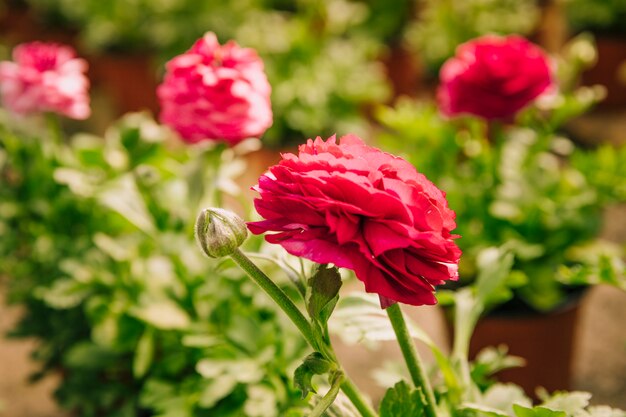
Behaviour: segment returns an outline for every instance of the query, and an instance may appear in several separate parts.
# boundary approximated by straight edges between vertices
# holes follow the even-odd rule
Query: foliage
[[[502,369],[521,365],[519,358],[510,357],[504,352],[491,349],[480,354],[473,363],[468,362],[468,347],[476,319],[507,288],[506,281],[511,267],[512,253],[506,249],[491,247],[479,253],[479,277],[476,285],[454,292],[446,292],[446,296],[457,306],[454,317],[454,343],[451,354],[447,355],[419,328],[413,323],[409,323],[410,334],[430,348],[437,363],[430,375],[436,394],[438,415],[452,415],[472,417],[586,417],[604,415],[615,417],[624,417],[626,412],[606,406],[590,406],[591,395],[584,392],[540,392],[540,403],[533,407],[533,401],[517,385],[498,383],[491,375]],[[383,318],[375,296],[358,294],[345,297],[339,301],[333,327],[339,336],[344,336],[346,332],[362,335],[361,341],[396,340],[391,324]],[[380,405],[380,416],[423,416],[425,400],[419,387],[414,387],[405,381],[406,376],[401,373],[395,376],[395,382],[384,384],[389,387]],[[375,323],[376,332],[372,332],[370,323]],[[353,318],[365,316],[366,320],[353,320]],[[394,379],[393,375],[388,375],[388,379]],[[343,339],[350,343],[350,337]]]
[[[400,5],[378,0],[357,1],[337,0],[301,0],[290,2],[279,0],[211,0],[207,1],[183,0],[165,1],[139,0],[135,1],[119,0],[29,0],[37,10],[62,17],[80,29],[80,38],[86,46],[95,49],[145,53],[152,49],[162,62],[186,50],[207,31],[214,31],[221,40],[234,39],[243,46],[256,48],[265,63],[267,75],[273,88],[272,99],[275,125],[265,134],[266,143],[286,145],[310,137],[313,132],[325,137],[338,132],[367,133],[367,124],[362,110],[365,105],[385,101],[388,91],[381,64],[376,61],[384,52],[384,41],[398,32],[404,23],[411,3],[403,0]]]
[[[535,310],[547,311],[561,304],[569,291],[559,279],[573,285],[583,285],[594,282],[608,282],[623,286],[624,276],[620,275],[622,250],[597,240],[602,222],[603,208],[610,204],[625,201],[626,149],[603,145],[595,149],[583,149],[576,146],[560,132],[560,126],[572,117],[585,111],[597,97],[595,91],[585,87],[571,91],[564,90],[520,115],[515,126],[504,127],[473,118],[445,120],[432,105],[410,101],[402,101],[394,108],[381,108],[377,116],[386,128],[378,138],[388,149],[401,153],[432,181],[446,191],[449,204],[457,213],[457,233],[463,237],[458,242],[464,253],[460,264],[461,279],[465,284],[475,278],[477,269],[477,254],[486,247],[505,245],[516,256],[509,283],[516,294]],[[599,279],[588,273],[584,278],[580,271],[598,270],[600,264],[604,268]]]
[[[570,25],[574,31],[590,30],[602,33],[624,35],[626,34],[626,29],[623,22],[626,20],[626,3],[619,0],[566,0],[564,3],[566,15]]]
[[[408,27],[406,35],[407,41],[414,46],[415,50],[426,67],[432,74],[436,74],[445,60],[454,55],[454,51],[458,45],[473,38],[489,33],[504,34],[516,33],[522,35],[529,35],[535,29],[539,19],[540,12],[537,0],[447,0],[443,1],[433,0],[426,0],[422,5],[417,19]]]
[[[40,375],[56,371],[64,375],[56,394],[61,405],[83,416],[197,416],[201,415],[256,416],[303,415],[298,391],[289,383],[288,372],[304,354],[304,344],[293,336],[292,328],[270,303],[253,291],[253,285],[230,263],[203,259],[193,240],[192,222],[199,207],[223,194],[225,185],[232,194],[228,172],[238,165],[231,150],[178,148],[166,142],[165,130],[143,115],[129,115],[107,131],[105,138],[77,134],[69,146],[45,136],[45,130],[29,134],[12,132],[4,123],[1,138],[2,206],[0,217],[3,236],[0,248],[1,273],[9,279],[11,301],[25,306],[25,315],[13,335],[36,338],[40,343],[33,356],[42,364]],[[219,170],[215,159],[230,160]],[[258,250],[260,242],[254,239],[247,244]]]

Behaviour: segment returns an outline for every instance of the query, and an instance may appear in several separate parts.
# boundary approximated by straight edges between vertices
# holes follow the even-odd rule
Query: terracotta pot
[[[598,58],[597,64],[582,74],[582,80],[583,84],[588,85],[601,84],[607,88],[607,97],[598,105],[602,108],[611,108],[626,107],[626,37],[596,35]]]
[[[112,54],[93,56],[89,58],[89,75],[94,87],[101,88],[113,99],[118,115],[128,112],[148,109],[156,115],[159,109],[156,93],[157,84],[158,86],[156,71],[150,56],[146,55],[117,55]]]
[[[535,395],[536,388],[540,386],[550,391],[571,389],[573,361],[576,344],[576,331],[580,306],[583,292],[573,295],[569,301],[561,307],[549,313],[543,314],[528,311],[524,312],[497,311],[481,319],[476,328],[470,343],[470,357],[473,358],[482,349],[489,346],[508,345],[510,355],[520,356],[526,360],[526,366],[502,371],[497,376],[500,381],[517,383],[531,396]]]

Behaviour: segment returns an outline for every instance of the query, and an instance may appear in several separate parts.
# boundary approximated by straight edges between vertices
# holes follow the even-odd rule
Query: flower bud
[[[195,235],[198,242],[202,249],[209,257],[218,258],[232,254],[243,242],[247,236],[247,228],[245,222],[233,212],[218,208],[210,208],[202,210],[196,221],[195,228]]]

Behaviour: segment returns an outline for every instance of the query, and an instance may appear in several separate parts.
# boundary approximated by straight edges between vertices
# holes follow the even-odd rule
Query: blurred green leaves
[[[303,405],[296,389],[289,384],[289,372],[305,351],[305,344],[271,304],[256,296],[247,279],[232,264],[207,260],[193,241],[193,221],[200,205],[215,197],[235,172],[229,166],[220,170],[220,163],[237,162],[235,152],[213,147],[185,147],[169,142],[168,134],[146,115],[130,114],[111,127],[102,138],[78,134],[69,144],[59,144],[59,153],[46,152],[47,133],[14,131],[2,123],[0,136],[0,193],[1,198],[0,223],[5,230],[0,246],[0,272],[10,283],[9,299],[24,306],[25,315],[13,334],[37,338],[41,343],[33,355],[43,367],[38,376],[60,371],[64,375],[56,395],[61,405],[85,417],[155,415],[192,417],[214,413],[218,415],[276,417],[289,411],[297,417]],[[207,169],[197,170],[202,163]]]
[[[266,143],[279,146],[292,145],[315,135],[327,137],[335,133],[350,132],[367,136],[369,126],[362,108],[370,104],[384,102],[389,97],[389,87],[379,58],[384,54],[387,41],[398,37],[410,15],[411,3],[407,0],[390,3],[379,0],[300,0],[294,1],[272,0],[132,0],[27,0],[43,19],[61,26],[75,28],[85,50],[123,54],[155,55],[160,64],[187,50],[207,31],[215,32],[222,43],[232,38],[244,46],[256,49],[264,61],[267,74],[272,87],[272,101],[274,124],[264,137]]]
[[[405,157],[420,171],[446,192],[449,205],[456,213],[457,233],[463,237],[457,241],[463,252],[460,267],[462,285],[474,281],[478,273],[478,255],[483,249],[494,246],[513,253],[514,261],[507,282],[515,297],[520,298],[534,310],[548,311],[563,302],[568,291],[565,285],[578,286],[602,282],[624,287],[623,248],[615,247],[607,251],[608,245],[598,241],[603,219],[603,209],[610,205],[626,201],[624,190],[626,186],[626,148],[602,145],[594,149],[585,149],[577,146],[560,131],[563,123],[591,106],[600,97],[581,93],[580,89],[568,90],[564,87],[562,91],[520,114],[515,124],[502,128],[487,125],[479,119],[468,117],[449,120],[440,115],[434,105],[410,100],[399,101],[394,108],[378,108],[377,117],[385,128],[379,135],[378,140],[384,147]],[[564,66],[577,57],[569,48],[566,57],[561,57]],[[510,295],[490,305],[505,301]],[[584,40],[578,39],[573,42],[579,44]]]

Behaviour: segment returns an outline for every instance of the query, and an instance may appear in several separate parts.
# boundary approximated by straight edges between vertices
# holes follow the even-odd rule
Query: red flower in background
[[[166,64],[166,74],[163,82],[158,88],[157,92],[162,108],[160,120],[177,131],[185,141],[193,143],[205,140],[224,140],[233,145],[246,138],[260,136],[272,125],[272,113],[270,99],[271,88],[265,75],[263,63],[254,50],[240,47],[233,41],[221,46],[214,33],[207,33],[204,37],[198,40],[189,51],[174,58]]]
[[[454,242],[455,214],[447,205],[445,194],[407,162],[363,143],[361,139],[351,134],[341,138],[337,144],[334,136],[325,141],[318,137],[300,146],[298,155],[284,154],[282,160],[261,177],[255,189],[261,196],[254,201],[257,211],[265,220],[247,224],[252,233],[277,232],[264,237],[268,242],[281,244],[289,253],[320,263],[328,263],[354,270],[357,277],[364,282],[366,291],[378,294],[384,308],[395,301],[413,305],[436,304],[433,287],[458,278],[458,263],[461,252]]]
[[[85,119],[90,115],[89,98],[88,92],[89,82],[85,74],[88,66],[86,61],[76,57],[75,51],[71,47],[54,43],[32,42],[19,45],[13,49],[13,56],[14,62],[6,61],[0,62],[0,94],[3,105],[13,112],[19,114],[27,114],[43,112],[54,112],[75,119]]]
[[[443,113],[450,116],[466,113],[482,117],[486,119],[509,119],[551,86],[553,82],[548,58],[540,48],[521,37],[512,35],[505,37],[488,35],[470,41],[459,46],[455,56],[446,61],[440,72],[440,86],[437,93],[438,102]]]

